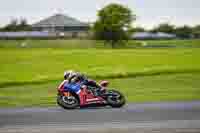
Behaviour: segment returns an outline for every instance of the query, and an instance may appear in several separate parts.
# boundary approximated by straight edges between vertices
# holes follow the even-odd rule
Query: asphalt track
[[[194,101],[192,102],[187,102],[165,103],[155,103],[133,104],[129,104],[124,107],[119,109],[105,108],[93,108],[70,110],[65,110],[59,107],[37,108],[8,108],[6,109],[0,108],[0,133],[16,133],[14,132],[23,133],[28,133],[32,132],[37,133],[43,132],[54,133],[64,133],[68,132],[73,133],[79,132],[84,133],[95,132],[100,133],[121,132],[126,133],[130,132],[143,133],[159,132],[166,133],[200,133],[200,101]]]

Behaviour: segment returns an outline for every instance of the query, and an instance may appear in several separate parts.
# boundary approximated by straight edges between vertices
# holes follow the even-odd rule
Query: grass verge
[[[77,70],[85,73],[91,77],[96,78],[109,78],[132,77],[144,75],[156,75],[166,73],[178,73],[191,72],[195,73],[200,71],[200,49],[196,48],[194,49],[141,49],[133,50],[135,49],[127,50],[122,49],[120,50],[97,50],[93,49],[83,50],[76,50],[54,49],[8,49],[4,48],[0,50],[0,85],[1,87],[9,85],[13,85],[27,83],[40,83],[48,81],[53,81],[61,79],[64,71],[70,69]]]
[[[138,77],[132,78],[114,79],[110,79],[110,87],[115,88],[119,90],[124,93],[127,98],[128,102],[147,102],[170,101],[181,101],[200,100],[200,86],[199,82],[200,78],[200,74],[196,73],[197,74],[191,73],[185,74],[176,74],[158,75]],[[25,107],[32,106],[56,106],[56,88],[60,81],[54,81],[54,82],[36,85],[34,84],[9,87],[5,87],[1,88],[0,99],[0,107],[22,107],[27,106]]]

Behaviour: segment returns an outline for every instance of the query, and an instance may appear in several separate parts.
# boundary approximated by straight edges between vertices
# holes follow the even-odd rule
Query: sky
[[[18,18],[26,18],[30,24],[32,24],[42,19],[58,13],[65,14],[80,20],[84,22],[94,22],[97,17],[97,11],[110,3],[119,3],[129,7],[137,16],[137,20],[133,25],[140,26],[147,28],[151,28],[154,27],[160,23],[168,22],[177,26],[181,26],[185,24],[193,26],[193,25],[200,24],[200,0],[2,0],[0,6],[0,26],[4,26],[6,24],[12,19]]]

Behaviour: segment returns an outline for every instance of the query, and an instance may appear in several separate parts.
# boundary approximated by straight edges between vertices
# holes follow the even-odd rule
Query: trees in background
[[[193,33],[193,37],[196,38],[200,38],[200,25],[195,25],[197,26],[193,27],[192,31]]]
[[[184,25],[185,26],[177,27],[174,32],[177,36],[177,37],[181,38],[186,39],[192,38],[193,34],[192,30],[193,32],[192,28],[193,27],[191,27]]]
[[[175,34],[178,38],[188,39],[186,38],[200,38],[200,24],[193,27],[187,26],[188,25],[181,26],[177,26],[167,23],[162,23],[155,27],[150,30],[148,30],[142,27],[137,27],[133,28],[132,25],[136,18],[135,14],[127,7],[119,4],[110,4],[98,11],[98,18],[92,27],[95,39],[100,40],[106,40],[104,41],[111,43],[113,48],[116,44],[122,44],[121,42],[128,40],[130,36],[131,36],[133,32],[154,32],[152,33],[162,32],[171,34]],[[22,18],[23,19],[12,19],[9,24],[1,28],[0,27],[0,31],[8,32],[11,31],[31,31],[32,29],[31,25],[29,25],[26,19]]]
[[[16,29],[18,24],[17,19],[12,19],[9,24],[8,24],[2,28],[1,27],[1,31],[14,31],[18,30]]]
[[[133,32],[143,32],[147,31],[145,28],[141,27],[135,27],[134,29],[133,27]]]
[[[150,30],[150,32],[155,32],[153,33],[162,32],[171,34],[175,34],[178,38],[186,39],[191,38],[200,38],[200,25],[199,25],[192,27],[186,25],[182,26],[179,26],[177,27],[173,25],[167,23],[163,23],[161,24],[160,24],[156,27]]]
[[[32,30],[31,25],[29,25],[26,19],[21,19],[19,24],[18,27],[19,30],[28,31]]]
[[[2,31],[28,31],[32,30],[31,26],[27,23],[27,20],[23,18],[23,19],[18,20],[16,19],[12,19],[9,24],[8,24],[0,29]]]
[[[175,30],[175,26],[167,23],[163,23],[161,24],[160,24],[156,27],[151,30],[151,32],[157,33],[158,32],[162,32],[166,33],[173,34]]]
[[[130,36],[132,31],[133,31],[131,26],[132,22],[136,19],[135,16],[129,8],[125,6],[118,4],[110,4],[102,8],[98,13],[98,18],[94,24],[93,28],[94,34],[95,39],[99,40],[103,40],[110,43],[113,46],[111,47],[115,47],[117,44],[121,44],[124,41],[129,39]]]

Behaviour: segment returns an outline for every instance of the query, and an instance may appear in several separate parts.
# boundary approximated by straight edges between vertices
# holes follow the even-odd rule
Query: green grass
[[[25,40],[0,40],[0,48],[56,48],[75,49],[82,49],[95,48],[99,49],[112,48],[108,45],[105,45],[102,41],[88,40],[46,40],[33,40],[27,39]],[[159,46],[161,47],[162,45],[167,46],[182,46],[199,47],[200,45],[200,39],[195,39],[197,40],[156,40],[138,41],[129,41],[128,45],[124,46],[123,47],[124,48],[128,48],[143,47],[144,42],[148,45],[155,46]],[[123,46],[121,46],[118,48],[122,47]]]
[[[169,74],[149,76],[139,77],[134,78],[112,79],[109,80],[111,84],[110,85],[111,88],[116,88],[124,93],[129,102],[140,102],[175,101],[181,101],[200,100],[200,83],[199,85],[200,77],[200,73],[192,74],[188,74]],[[31,106],[56,106],[56,88],[60,81],[55,82],[48,83],[37,85],[27,85],[8,87],[1,88],[0,99],[0,107]]]
[[[90,40],[59,40],[61,39],[55,40],[31,40],[27,39],[25,40],[0,40],[0,48],[57,48],[74,49],[86,49],[90,48],[101,49],[110,49],[111,47],[112,46],[102,41]],[[130,46],[126,45],[122,45],[124,46],[119,46],[116,48],[122,48],[120,47],[127,48]],[[139,42],[135,42],[133,40],[131,44],[134,45],[138,43]]]
[[[200,73],[192,74],[193,73],[190,73],[186,74],[169,74],[150,76],[139,77],[135,78],[117,79],[112,80],[112,86],[120,89],[127,97],[129,102],[147,102],[168,101],[185,101],[196,100],[200,100],[200,86],[199,82],[200,78]]]
[[[92,77],[99,78],[109,78],[126,77],[142,75],[152,75],[166,73],[198,72],[200,71],[200,49],[141,49],[133,50],[135,49],[127,50],[97,50],[93,49],[85,50],[76,50],[54,49],[8,49],[4,48],[0,50],[0,87],[3,86],[20,84],[27,83],[38,83],[62,79],[63,72],[66,70],[71,69],[77,70],[88,74]]]
[[[99,41],[85,40],[52,40],[32,40],[26,39],[28,40],[0,40],[0,48],[57,48],[74,49],[83,49],[99,47],[104,47],[104,46],[103,42]]]
[[[200,40],[199,39],[196,39],[192,40],[159,40],[155,41],[157,40],[151,40],[147,41],[146,40],[147,44],[154,45],[167,45],[182,46],[200,46]]]
[[[90,77],[98,80],[103,79],[107,79],[111,81],[111,87],[118,88],[127,96],[129,102],[169,101],[200,100],[200,83],[200,48],[156,48],[148,49],[144,48],[134,49],[114,49],[106,48],[102,42],[98,42],[86,40],[26,40],[26,47],[21,47],[22,40],[12,40],[4,41],[0,40],[0,106],[46,106],[55,105],[55,101],[56,87],[63,78],[63,72],[66,70],[71,69],[86,73]],[[177,43],[176,45],[199,45],[199,40],[179,41],[147,41],[147,44],[154,43],[158,45],[166,43],[170,44]],[[97,49],[97,44],[99,49]]]

